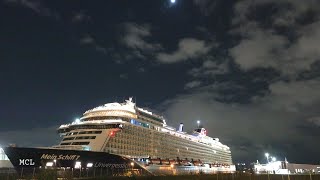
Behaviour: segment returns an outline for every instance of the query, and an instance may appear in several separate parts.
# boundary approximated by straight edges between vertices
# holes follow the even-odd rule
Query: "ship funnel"
[[[183,123],[180,123],[179,128],[179,132],[183,132]]]

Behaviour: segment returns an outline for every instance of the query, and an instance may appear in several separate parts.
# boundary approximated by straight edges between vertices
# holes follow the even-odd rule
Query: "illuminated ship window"
[[[100,134],[103,132],[101,131],[83,131],[79,132],[79,134]]]
[[[65,138],[61,141],[73,140],[74,138],[75,137],[71,137],[69,138]]]
[[[69,127],[69,130],[84,129],[106,129],[119,128],[119,125],[121,124],[111,124],[95,125],[83,125],[79,124],[81,125],[76,125]]]
[[[72,143],[62,143],[59,145],[70,145]]]
[[[87,145],[91,142],[73,142],[72,145]]]
[[[74,138],[77,140],[82,139],[94,139],[97,137],[95,136],[82,136]]]
[[[146,123],[140,122],[134,119],[132,119],[131,118],[130,123],[135,125],[144,127],[149,128],[150,127],[148,123]]]

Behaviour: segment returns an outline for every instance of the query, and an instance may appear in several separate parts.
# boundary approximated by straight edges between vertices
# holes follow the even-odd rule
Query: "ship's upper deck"
[[[129,98],[129,100],[127,100],[123,103],[116,103],[118,102],[112,103],[108,103],[101,106],[96,107],[85,112],[81,118],[79,119],[85,121],[85,119],[92,117],[105,116],[123,117],[132,118],[136,118],[140,115],[144,116],[160,123],[166,124],[164,118],[149,111],[142,108],[136,107],[136,103],[132,102],[132,98]]]

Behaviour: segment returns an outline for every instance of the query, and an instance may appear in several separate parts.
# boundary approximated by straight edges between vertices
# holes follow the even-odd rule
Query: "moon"
[[[175,0],[169,0],[172,2],[170,3],[175,3],[177,1]]]

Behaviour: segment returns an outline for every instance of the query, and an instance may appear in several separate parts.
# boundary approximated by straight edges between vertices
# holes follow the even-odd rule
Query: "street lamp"
[[[267,159],[267,163],[269,163],[269,153],[265,153],[265,155]]]
[[[276,157],[272,157],[272,161],[275,162],[276,161]]]
[[[172,164],[170,165],[173,176],[174,174],[174,167],[173,169],[174,165],[175,164]]]
[[[200,120],[197,120],[197,123],[199,129]]]

